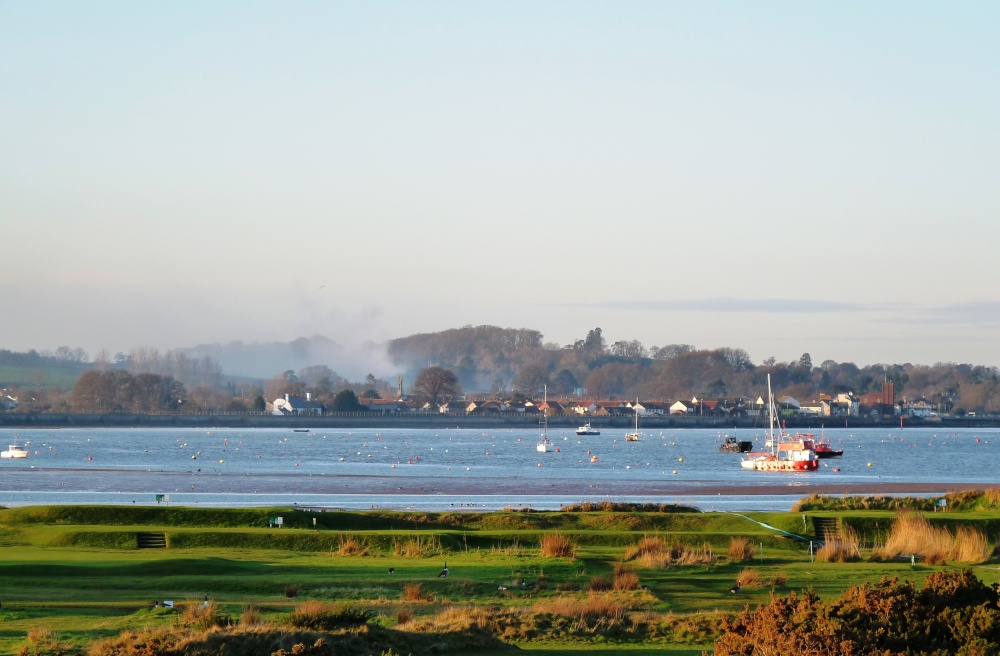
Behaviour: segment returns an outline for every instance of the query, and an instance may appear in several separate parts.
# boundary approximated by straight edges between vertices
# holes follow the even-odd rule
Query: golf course
[[[712,653],[718,639],[740,614],[788,597],[820,605],[837,601],[850,591],[897,579],[919,590],[934,577],[965,571],[989,589],[1000,579],[994,547],[1000,534],[1000,493],[957,492],[940,498],[812,497],[802,499],[790,513],[701,512],[685,507],[603,503],[567,507],[560,511],[428,512],[189,508],[168,505],[15,507],[0,510],[0,654],[378,654],[538,653],[644,654],[654,650],[677,655]]]

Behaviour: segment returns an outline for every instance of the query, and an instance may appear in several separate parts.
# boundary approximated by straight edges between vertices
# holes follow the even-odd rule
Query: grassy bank
[[[617,507],[589,511],[464,513],[317,512],[283,509],[192,509],[172,507],[37,507],[0,510],[0,654],[60,652],[131,653],[99,642],[131,629],[139,642],[172,641],[174,653],[217,653],[219,640],[230,640],[227,653],[273,653],[302,644],[305,653],[324,653],[314,643],[337,644],[336,653],[482,652],[516,648],[544,653],[583,648],[637,654],[654,647],[683,655],[710,650],[722,618],[793,590],[813,589],[821,599],[832,599],[851,586],[892,576],[919,582],[955,562],[887,555],[883,548],[899,516],[895,509],[840,507],[819,499],[804,512],[745,514],[649,511]],[[922,513],[931,527],[954,537],[960,527],[980,532],[991,546],[976,575],[989,584],[998,580],[991,553],[1000,529],[1000,512],[969,498],[964,512],[956,502],[947,512]],[[851,540],[840,563],[817,561],[818,538]],[[325,630],[302,617],[342,617]],[[163,536],[165,548],[139,548],[147,536]],[[342,619],[360,614],[367,620],[353,624]],[[174,601],[174,610],[153,606],[165,600]],[[200,611],[208,594],[212,617]],[[279,515],[284,527],[270,526]]]

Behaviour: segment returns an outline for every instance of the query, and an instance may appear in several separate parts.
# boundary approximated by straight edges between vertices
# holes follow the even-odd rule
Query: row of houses
[[[766,414],[765,401],[759,397],[755,400],[739,399],[699,399],[695,396],[689,401],[560,400],[556,399],[515,401],[494,399],[472,399],[452,400],[434,405],[405,396],[397,399],[358,399],[367,412],[390,414],[413,412],[473,415],[524,414],[545,413],[550,416],[575,415],[584,419],[625,416],[679,416],[734,417],[758,416]],[[909,404],[884,403],[890,398],[883,392],[859,396],[843,393],[834,396],[822,394],[815,401],[803,403],[790,396],[780,397],[776,402],[780,414],[820,417],[877,416],[907,414],[914,416],[932,416],[935,408],[923,399]],[[323,404],[313,401],[308,393],[304,398],[287,394],[269,404],[269,412],[276,415],[321,415],[327,412]]]

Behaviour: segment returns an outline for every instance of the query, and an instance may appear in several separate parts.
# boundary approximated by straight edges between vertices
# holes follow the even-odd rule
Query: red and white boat
[[[753,471],[776,472],[804,472],[818,470],[818,455],[813,451],[814,443],[811,437],[804,435],[793,438],[783,432],[775,436],[775,428],[777,415],[770,383],[770,376],[768,375],[768,392],[769,428],[766,443],[772,445],[772,450],[768,452],[749,453],[741,462],[742,468]]]

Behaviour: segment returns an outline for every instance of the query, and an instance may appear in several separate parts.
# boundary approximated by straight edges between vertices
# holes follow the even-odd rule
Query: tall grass
[[[733,536],[730,540],[727,552],[728,557],[732,560],[738,562],[743,562],[752,560],[754,555],[754,548],[750,539],[744,536]]]
[[[817,551],[815,556],[817,560],[827,562],[846,562],[860,559],[861,555],[859,547],[860,541],[856,532],[850,526],[844,526],[834,535],[828,535],[822,547]]]
[[[370,553],[368,547],[354,537],[350,536],[340,540],[337,552],[338,556],[366,556]]]
[[[710,564],[714,561],[714,552],[712,546],[707,541],[699,547],[675,544],[669,546],[661,536],[644,536],[638,544],[627,547],[624,552],[624,561],[636,560],[642,567],[654,569],[662,569],[672,564],[683,565]]]
[[[419,536],[403,540],[393,540],[393,550],[395,555],[400,557],[415,558],[420,558],[438,554],[442,552],[442,546],[439,539],[435,537],[428,537]]]
[[[203,630],[219,626],[226,626],[231,624],[231,619],[223,615],[219,606],[213,599],[203,602],[187,602],[182,606],[181,621],[191,629]]]
[[[920,556],[929,564],[942,564],[950,562],[982,563],[990,558],[991,548],[984,534],[976,529],[960,526],[954,535],[946,527],[935,527],[923,516],[913,512],[900,512],[895,519],[885,545],[875,551],[876,557],[886,559],[904,555],[913,555]]]
[[[540,542],[540,549],[542,557],[553,558],[566,558],[571,559],[575,556],[576,548],[574,544],[567,536],[557,533],[551,533],[543,536]]]

